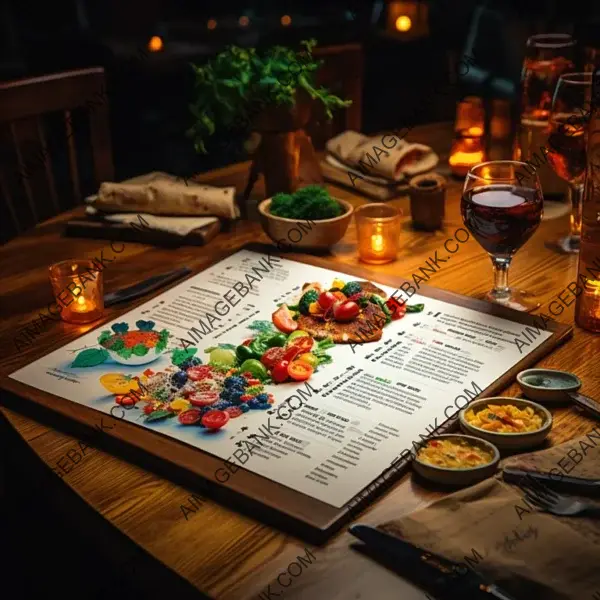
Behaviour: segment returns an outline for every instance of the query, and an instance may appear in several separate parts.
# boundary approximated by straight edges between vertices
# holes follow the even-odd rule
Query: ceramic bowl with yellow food
[[[496,472],[500,456],[498,449],[491,443],[479,438],[467,435],[457,434],[437,435],[423,443],[417,452],[413,461],[413,469],[421,476],[433,482],[446,485],[469,486],[492,476]]]
[[[462,430],[466,433],[491,442],[500,449],[515,450],[530,448],[541,444],[548,435],[552,427],[552,415],[547,409],[539,404],[525,399],[505,397],[495,397],[482,399],[473,401],[459,413],[459,421]]]

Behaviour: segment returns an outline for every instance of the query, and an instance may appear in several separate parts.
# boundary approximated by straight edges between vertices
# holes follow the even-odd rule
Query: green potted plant
[[[324,88],[316,86],[315,75],[322,62],[317,60],[311,55],[316,40],[301,41],[302,50],[297,51],[281,46],[275,46],[262,53],[253,48],[228,47],[203,66],[192,65],[196,77],[194,102],[189,106],[195,121],[187,133],[193,140],[197,152],[206,153],[206,142],[219,128],[252,131],[261,135],[256,148],[250,177],[255,179],[261,171],[265,177],[268,196],[280,192],[292,193],[297,188],[300,163],[309,160],[315,162],[306,169],[318,169],[310,141],[303,130],[310,118],[310,104],[315,101],[323,104],[327,117],[332,118],[332,109],[348,106],[352,102],[342,100]]]

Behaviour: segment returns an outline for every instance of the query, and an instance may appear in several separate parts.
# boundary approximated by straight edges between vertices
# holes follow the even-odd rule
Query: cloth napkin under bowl
[[[517,598],[553,600],[590,599],[600,596],[600,520],[586,517],[560,517],[536,511],[524,501],[521,489],[504,482],[500,475],[450,495],[424,509],[381,525],[381,528],[422,548],[474,568]],[[507,458],[501,463],[525,470],[556,474],[563,467],[569,476],[600,480],[600,428],[595,428],[585,436],[542,451]]]
[[[408,142],[393,135],[368,136],[351,130],[347,130],[331,139],[326,144],[327,155],[321,163],[325,179],[351,186],[368,195],[381,200],[389,199],[406,192],[408,188],[408,180],[415,175],[432,170],[439,163],[439,156],[429,147],[422,144]]]

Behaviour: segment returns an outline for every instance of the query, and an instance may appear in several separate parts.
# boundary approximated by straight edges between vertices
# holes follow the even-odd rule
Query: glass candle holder
[[[481,99],[476,97],[467,97],[462,101],[458,103],[455,122],[455,134],[449,158],[449,164],[453,175],[463,177],[467,174],[470,168],[486,160],[484,133],[485,129],[483,104]]]
[[[394,261],[397,255],[402,213],[401,211],[383,203],[374,203],[359,207],[355,212],[357,231],[359,260],[372,264],[382,264]]]
[[[49,275],[55,298],[56,303],[60,311],[61,319],[67,322],[78,324],[88,323],[97,320],[103,315],[104,309],[103,278],[102,273],[93,261],[86,259],[82,260],[69,260],[51,265],[49,269]]]

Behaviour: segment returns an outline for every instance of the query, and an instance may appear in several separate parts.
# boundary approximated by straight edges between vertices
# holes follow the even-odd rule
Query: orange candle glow
[[[485,161],[485,155],[483,147],[483,142],[481,137],[472,137],[454,140],[449,159],[452,174],[458,176],[466,176],[470,168]]]
[[[94,321],[101,317],[104,311],[103,284],[102,273],[94,262],[87,260],[68,260],[50,266],[50,279],[55,297],[55,303],[60,313],[61,319],[67,322],[80,324]]]
[[[396,260],[402,212],[386,204],[378,203],[360,206],[355,212],[357,228],[358,246],[359,257],[361,261],[373,264],[382,264]]]

